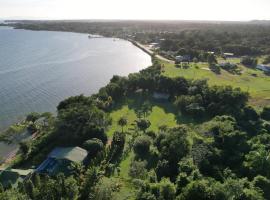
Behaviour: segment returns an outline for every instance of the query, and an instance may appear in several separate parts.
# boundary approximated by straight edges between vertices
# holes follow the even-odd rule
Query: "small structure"
[[[52,175],[55,175],[61,172],[61,173],[68,174],[72,171],[70,167],[72,163],[76,163],[83,164],[88,154],[86,150],[79,147],[69,147],[65,148],[57,147],[49,154],[46,160],[41,163],[41,164],[36,170],[37,173]]]
[[[181,56],[183,55],[179,55],[175,57],[175,61],[178,63],[183,62],[190,62],[191,58],[189,55],[185,55]]]
[[[33,171],[32,169],[25,170],[17,169],[4,169],[0,171],[0,183],[4,186],[2,187],[6,188],[10,185],[16,188],[19,182],[22,182],[29,177],[30,177]]]
[[[157,100],[168,100],[170,96],[169,94],[165,93],[158,92],[154,92],[153,94],[153,98]]]
[[[266,65],[264,65],[260,64],[256,66],[256,68],[265,72],[269,73],[270,71],[270,66]]]
[[[234,57],[234,53],[223,53],[223,56],[227,58],[231,58]]]
[[[159,43],[158,43],[152,42],[154,43],[150,43],[149,46],[151,49],[158,49],[159,47]]]

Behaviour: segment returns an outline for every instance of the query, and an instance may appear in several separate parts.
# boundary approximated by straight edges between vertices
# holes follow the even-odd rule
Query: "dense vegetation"
[[[57,106],[57,117],[46,115],[46,122],[38,127],[38,137],[22,148],[20,159],[15,163],[17,167],[25,167],[39,164],[50,150],[58,145],[72,146],[77,145],[89,150],[88,162],[86,166],[74,165],[70,176],[66,177],[62,174],[52,177],[35,175],[17,188],[0,188],[0,199],[83,199],[120,199],[125,197],[114,197],[126,187],[137,192],[129,199],[148,200],[168,200],[173,199],[186,200],[203,199],[201,200],[224,199],[247,200],[270,199],[270,172],[269,148],[270,136],[270,108],[266,107],[261,111],[256,110],[252,107],[247,105],[249,94],[231,86],[209,86],[206,80],[190,80],[182,77],[174,78],[169,78],[162,75],[163,66],[154,59],[153,66],[127,77],[114,76],[108,85],[103,88],[96,94],[89,97],[81,96],[71,97],[63,101]],[[175,115],[184,116],[189,119],[191,123],[179,123],[174,127],[163,125],[155,129],[149,129],[154,121],[147,117],[152,111],[151,101],[153,92],[169,95],[168,104],[173,107]],[[128,99],[133,99],[138,97],[142,100],[136,110],[136,119],[132,124],[132,128],[126,128],[130,123],[125,115],[117,119],[110,119],[110,113],[119,108]],[[119,184],[118,179],[127,170],[128,182],[124,184]],[[120,129],[113,132],[112,137],[108,134],[114,120]],[[39,116],[32,114],[27,119],[35,124]],[[129,164],[125,166],[127,159]]]

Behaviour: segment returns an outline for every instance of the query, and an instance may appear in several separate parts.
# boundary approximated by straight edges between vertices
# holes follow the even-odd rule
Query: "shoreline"
[[[19,142],[14,143],[15,147],[11,149],[5,153],[4,154],[1,158],[0,161],[0,167],[6,167],[10,166],[15,159],[18,154],[19,148]],[[89,33],[76,32],[66,31],[60,31],[54,30],[56,31],[46,30],[39,30],[23,29],[17,28],[12,25],[13,24],[9,24],[3,27],[10,27],[11,29],[15,29],[29,31],[41,31],[56,32],[71,33],[82,34],[86,36],[84,37],[88,37],[89,35]],[[129,41],[129,40],[121,38],[111,37],[102,36],[100,35],[102,38],[106,38],[111,39],[109,38],[115,39],[119,39],[123,40],[127,42],[131,42],[132,44],[146,53],[147,55],[152,56],[152,54],[148,52],[143,48],[138,45],[137,43]],[[18,120],[18,121],[11,124],[4,128],[0,131],[0,135],[5,134],[5,132],[11,127],[22,123],[26,120]],[[3,146],[6,145],[8,146],[11,145],[3,141],[1,141],[0,146]],[[31,140],[35,139],[35,134],[34,134],[30,136],[27,138]],[[152,59],[150,65],[145,67],[144,69],[145,69],[152,65]],[[93,38],[88,38],[91,39]],[[130,72],[133,73],[135,72]]]

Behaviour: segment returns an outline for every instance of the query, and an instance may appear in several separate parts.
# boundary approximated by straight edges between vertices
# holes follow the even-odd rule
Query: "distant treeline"
[[[222,52],[231,52],[237,55],[253,55],[270,54],[270,22],[266,21],[238,22],[214,22],[192,21],[101,21],[84,21],[11,21],[16,28],[24,29],[37,30],[62,31],[98,34],[109,37],[131,38],[143,43],[147,43],[156,42],[160,43],[161,50],[170,51],[177,51],[185,49],[187,51],[214,51],[219,53]]]

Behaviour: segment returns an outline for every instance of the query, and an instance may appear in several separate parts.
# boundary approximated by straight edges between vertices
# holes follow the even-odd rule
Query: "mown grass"
[[[184,123],[189,122],[188,119],[184,118],[180,116],[176,115],[175,110],[170,102],[164,102],[162,103],[151,100],[149,102],[151,106],[151,109],[146,117],[146,119],[150,121],[151,125],[148,130],[156,131],[158,130],[160,126],[165,125],[169,127],[173,127],[174,126],[180,121]],[[111,137],[115,131],[121,131],[122,129],[118,124],[118,120],[122,117],[126,117],[128,122],[127,126],[125,128],[124,126],[124,131],[127,131],[134,128],[134,124],[135,124],[138,117],[136,113],[141,106],[143,102],[147,101],[151,98],[147,97],[141,97],[143,98],[133,96],[133,97],[127,99],[126,102],[119,106],[110,113],[110,117],[112,118],[112,124],[109,129],[107,133],[108,136]]]
[[[244,66],[240,64],[240,58],[233,59],[228,59],[227,61],[220,59],[217,61],[222,62],[227,62],[236,63],[243,73],[240,75],[232,74],[222,69],[220,74],[216,74],[208,69],[208,63],[191,63],[189,68],[185,69],[181,68],[177,68],[174,64],[167,63],[162,61],[159,61],[164,65],[163,74],[169,77],[177,77],[182,76],[189,79],[201,79],[203,78],[208,79],[209,85],[230,85],[234,87],[240,87],[244,91],[248,91],[251,97],[250,100],[250,104],[254,105],[259,106],[270,104],[270,76],[265,75],[262,71],[255,69],[251,69]]]

